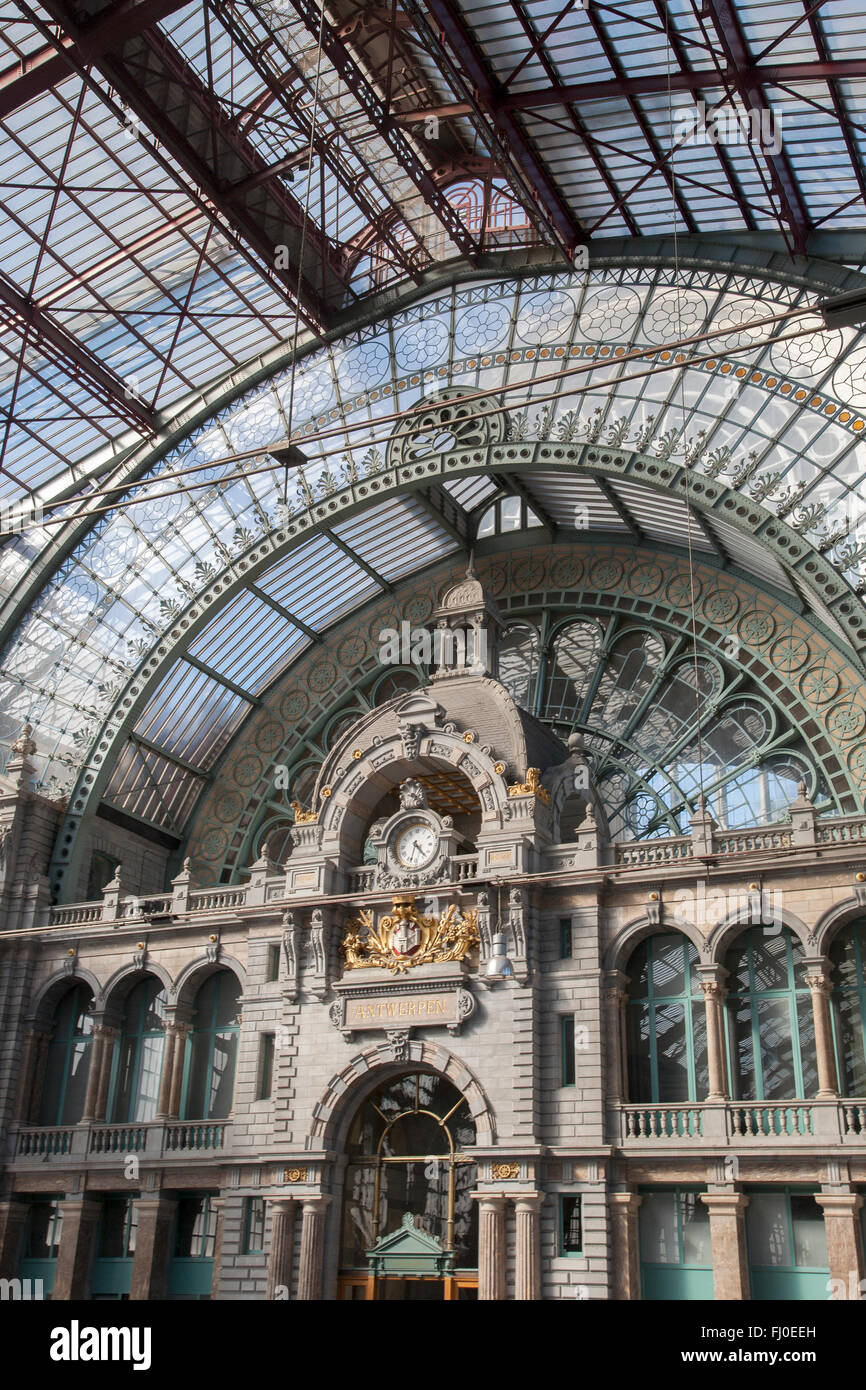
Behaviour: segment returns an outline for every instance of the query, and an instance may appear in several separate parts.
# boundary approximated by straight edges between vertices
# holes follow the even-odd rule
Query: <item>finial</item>
[[[468,579],[476,579],[477,577],[474,570],[474,546],[470,551],[468,563],[465,577]]]

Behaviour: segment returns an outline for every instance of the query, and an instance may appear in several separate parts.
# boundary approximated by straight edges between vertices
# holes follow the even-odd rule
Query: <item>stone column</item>
[[[63,1201],[63,1220],[53,1290],[51,1295],[52,1301],[80,1300],[87,1297],[87,1288],[94,1234],[101,1205],[98,1201],[75,1197]]]
[[[864,1277],[864,1256],[859,1214],[864,1198],[856,1193],[822,1193],[816,1194],[815,1201],[823,1208],[827,1240],[830,1279],[838,1285],[832,1296],[844,1299],[863,1298],[862,1281]]]
[[[322,1294],[323,1274],[324,1228],[327,1207],[331,1200],[329,1195],[304,1196],[301,1235],[300,1262],[297,1299],[312,1301],[321,1299]]]
[[[190,1028],[189,1023],[177,1021],[167,1027],[159,1102],[160,1116],[168,1119],[178,1119],[180,1109],[186,1041]]]
[[[638,1222],[638,1211],[642,1198],[637,1193],[625,1191],[609,1193],[609,1206],[611,1221],[611,1240],[612,1270],[611,1297],[617,1300],[637,1300],[641,1297]]]
[[[164,1298],[166,1290],[172,1228],[177,1202],[158,1195],[136,1199],[137,1224],[136,1245],[133,1260],[130,1293],[130,1300],[158,1300]]]
[[[744,1215],[749,1199],[742,1193],[730,1191],[726,1192],[708,1192],[701,1194],[701,1200],[709,1208],[714,1287],[714,1299],[721,1301],[744,1301],[750,1298],[749,1277]]]
[[[605,1096],[607,1107],[619,1106],[628,1095],[627,1072],[626,1013],[628,976],[619,971],[609,971],[605,976],[603,998],[605,1025],[605,1036],[609,1049],[605,1080]]]
[[[540,1207],[545,1199],[545,1193],[535,1192],[514,1196],[516,1220],[515,1277],[515,1300],[539,1300],[541,1295]]]
[[[96,1094],[94,1119],[100,1122],[105,1120],[107,1112],[110,1085],[115,1043],[120,1031],[116,1027],[102,1026],[103,1042],[99,1070],[99,1076]],[[93,1068],[95,1059],[91,1059],[91,1067]]]
[[[728,973],[721,965],[697,965],[701,989],[704,995],[706,1024],[709,1083],[709,1090],[706,1099],[711,1102],[726,1101],[729,1097],[725,1051],[724,1003],[727,992],[723,985]]]
[[[473,1193],[473,1197],[479,1204],[479,1267],[478,1300],[502,1300],[506,1299],[506,1264],[505,1217],[506,1195]]]
[[[830,997],[833,987],[831,979],[832,962],[824,957],[807,957],[803,963],[805,967],[805,979],[810,991],[814,1022],[819,1086],[817,1099],[834,1099],[838,1097],[838,1082],[835,1059],[830,1011]]]
[[[14,1278],[17,1274],[22,1232],[28,1214],[28,1203],[12,1200],[0,1201],[0,1278]]]
[[[267,1279],[267,1299],[287,1298],[291,1291],[295,1215],[297,1203],[294,1198],[268,1198],[267,1202],[273,1209]]]

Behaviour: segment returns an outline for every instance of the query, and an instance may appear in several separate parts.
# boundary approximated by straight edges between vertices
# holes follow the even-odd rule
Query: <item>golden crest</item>
[[[362,909],[357,919],[350,919],[341,946],[346,970],[380,966],[396,974],[402,974],[417,965],[434,962],[439,963],[462,960],[472,947],[480,944],[476,909],[459,915],[456,905],[450,905],[438,918],[422,915],[416,910],[414,896],[396,896],[392,900],[393,911],[375,924],[372,911]]]
[[[534,796],[545,804],[550,804],[550,794],[541,784],[541,773],[539,768],[531,767],[527,769],[525,782],[508,785],[507,793],[510,798],[522,796]]]

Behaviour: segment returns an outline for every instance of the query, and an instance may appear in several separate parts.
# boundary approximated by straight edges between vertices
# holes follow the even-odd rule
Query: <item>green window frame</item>
[[[560,959],[564,959],[571,958],[573,954],[573,935],[572,922],[570,918],[565,918],[559,920],[559,951]]]
[[[704,1189],[689,1186],[653,1187],[640,1188],[641,1203],[638,1210],[639,1246],[643,1298],[651,1301],[700,1300],[714,1297],[713,1260],[708,1207],[700,1200]]]
[[[563,1256],[583,1255],[583,1218],[581,1194],[561,1194],[559,1200],[559,1254]]]
[[[270,1100],[273,1092],[274,1063],[275,1059],[275,1034],[271,1032],[266,1032],[260,1035],[258,1078],[256,1096],[258,1100]]]
[[[93,1025],[92,1012],[92,992],[84,983],[78,983],[66,992],[58,1002],[55,1010],[53,1031],[48,1051],[39,1120],[40,1125],[71,1125],[79,1122],[83,1113],[90,1064]]]
[[[746,1235],[752,1299],[760,1301],[782,1299],[826,1299],[829,1295],[829,1260],[823,1212],[815,1201],[814,1191],[789,1185],[746,1187],[749,1204],[746,1209]]]
[[[247,1255],[264,1253],[265,1243],[265,1199],[256,1195],[245,1199],[243,1253]]]
[[[804,1099],[818,1090],[817,1061],[811,995],[804,978],[799,984],[796,971],[803,964],[803,947],[788,928],[750,927],[738,937],[727,954],[728,984],[726,1019],[731,1095],[737,1101],[766,1101]]]
[[[148,976],[136,985],[127,997],[121,1034],[115,1046],[107,1112],[112,1123],[147,1123],[153,1120],[157,1110],[165,1041],[164,1016],[166,997],[161,981],[154,976]]]
[[[696,1103],[706,1098],[709,1084],[706,1045],[706,1009],[696,968],[699,958],[695,946],[681,933],[657,933],[640,942],[629,962],[630,983],[627,1010],[629,1097],[631,1102],[658,1104]]]
[[[835,967],[835,980],[831,1000],[834,1029],[834,1038],[840,1094],[849,1098],[866,1096],[866,920],[859,920],[848,924],[832,941],[828,953]]]
[[[563,1087],[576,1085],[575,1030],[575,1022],[574,1015],[563,1015],[560,1019],[560,1083]]]
[[[63,1218],[63,1200],[46,1200],[39,1198],[32,1198],[27,1201],[28,1209],[25,1219],[17,1273],[20,1278],[32,1281],[41,1280],[41,1295],[51,1295],[62,1236]]]
[[[241,985],[230,970],[221,970],[211,975],[202,985],[196,996],[195,1011],[196,1025],[187,1040],[183,1084],[182,1117],[187,1120],[219,1120],[228,1118],[232,1110],[240,1027],[239,1018]]]

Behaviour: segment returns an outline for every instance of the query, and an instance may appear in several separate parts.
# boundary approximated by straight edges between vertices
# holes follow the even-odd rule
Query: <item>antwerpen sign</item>
[[[451,1033],[458,1033],[461,1024],[474,1012],[475,1000],[469,990],[461,987],[442,987],[441,983],[432,988],[410,991],[396,990],[392,987],[350,990],[342,994],[330,1007],[330,1017],[333,1024],[346,1034],[369,1030],[405,1030],[414,1028],[447,1027]]]

